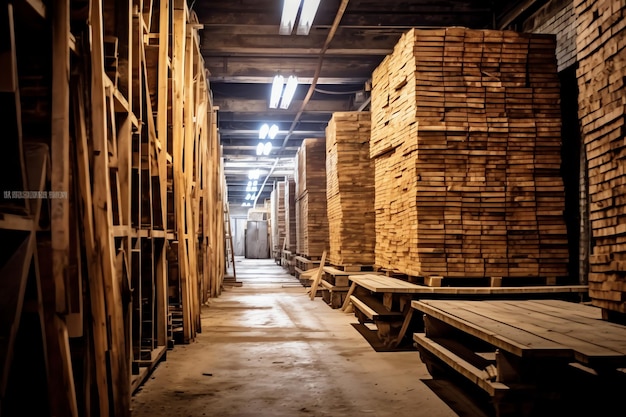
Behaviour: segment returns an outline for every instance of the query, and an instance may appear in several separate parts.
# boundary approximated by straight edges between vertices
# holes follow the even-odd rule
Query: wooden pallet
[[[534,402],[546,396],[553,399],[558,395],[572,367],[595,377],[601,382],[612,375],[621,377],[620,368],[626,366],[626,327],[603,321],[600,308],[558,300],[537,300],[513,301],[421,300],[412,302],[412,307],[424,314],[424,332],[413,334],[413,340],[433,377],[439,377],[451,371],[461,375],[488,393],[493,398],[497,416],[530,415]]]

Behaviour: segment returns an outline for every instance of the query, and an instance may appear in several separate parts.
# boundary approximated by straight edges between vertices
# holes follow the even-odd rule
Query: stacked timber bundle
[[[286,241],[285,250],[295,254],[296,251],[296,244],[297,240],[296,235],[296,194],[295,189],[296,187],[294,178],[288,176],[285,181],[284,197],[285,211],[285,235]]]
[[[391,55],[387,56],[373,74],[371,158],[375,159],[376,264],[414,276],[475,277],[557,277],[567,275],[568,252],[564,210],[564,190],[560,173],[560,134],[559,81],[556,69],[554,37],[502,31],[450,28],[431,30],[411,30],[403,35]]]
[[[312,259],[320,257],[327,246],[328,240],[328,221],[326,207],[326,179],[325,158],[326,154],[325,139],[310,138],[304,140],[296,156],[296,231],[297,242],[296,247],[296,254]]]
[[[622,2],[602,0],[596,1],[575,0],[574,5],[578,18],[577,39],[577,57],[579,64],[577,71],[579,91],[579,116],[587,161],[592,253],[590,257],[589,284],[589,293],[593,303],[604,309],[626,313],[626,226],[623,215],[626,211],[626,170],[624,141],[626,126],[626,104],[624,100],[626,93],[626,31],[623,17],[626,12],[626,5]]]
[[[272,230],[276,229],[273,238],[273,242],[274,250],[278,251],[282,250],[285,237],[285,181],[277,181],[275,190],[272,192],[275,198],[275,203],[272,220]]]
[[[369,143],[371,128],[371,112],[339,112],[333,114],[326,130],[326,150],[327,206],[329,233],[328,259],[332,265],[373,265],[375,261],[374,255],[375,241],[374,184],[374,167],[369,155]]]

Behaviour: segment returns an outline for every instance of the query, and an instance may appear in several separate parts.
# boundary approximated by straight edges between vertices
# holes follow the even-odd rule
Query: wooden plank
[[[565,303],[560,300],[542,299],[536,300],[526,300],[525,305],[529,306],[536,305],[540,306],[544,311],[549,312],[561,313],[564,310],[568,310],[568,313],[575,315],[579,315],[587,318],[600,320],[602,317],[602,313],[601,309],[590,305],[585,305],[578,303]]]
[[[490,380],[490,376],[486,371],[476,367],[464,359],[435,341],[426,337],[425,333],[413,333],[413,339],[415,343],[441,360],[446,364],[466,378],[487,392],[490,396],[495,396],[508,391],[509,387],[503,383]]]
[[[353,281],[350,286],[343,304],[341,308],[342,311],[347,312],[351,302],[351,297],[355,290],[357,285],[356,282]]]
[[[69,40],[70,30],[70,11],[69,0],[62,0],[57,2],[52,10],[52,81],[51,128],[51,182],[50,186],[52,191],[69,192],[69,126],[70,122],[69,111],[69,94],[70,60]],[[50,200],[52,259],[52,276],[55,283],[54,288],[56,296],[56,312],[67,312],[66,282],[68,278],[70,229],[69,224],[69,198],[56,198]]]
[[[192,322],[189,293],[190,291],[188,277],[190,273],[187,246],[185,239],[186,230],[184,217],[186,212],[185,201],[185,193],[186,185],[184,181],[183,162],[184,140],[184,101],[183,103],[185,72],[186,29],[185,4],[176,1],[173,12],[172,29],[173,48],[172,53],[172,76],[173,80],[172,91],[172,163],[174,175],[174,195],[177,238],[179,242],[178,249],[178,263],[183,301],[182,305],[183,311],[183,338],[185,343],[189,343],[193,337],[191,330]]]
[[[95,233],[94,237],[98,263],[101,268],[104,285],[104,295],[110,327],[110,347],[109,351],[112,388],[112,407],[116,416],[130,416],[130,396],[129,365],[124,355],[125,351],[123,309],[119,285],[114,266],[115,255],[111,232],[112,228],[112,204],[110,191],[108,151],[107,124],[106,120],[107,112],[104,82],[102,0],[92,0],[90,21],[92,45],[91,62],[92,73],[91,86],[91,113],[94,158],[93,159],[93,196]]]
[[[390,311],[386,309],[382,302],[372,296],[361,294],[359,295],[351,295],[350,300],[354,307],[358,309],[371,319],[374,320],[388,318],[401,318],[403,314],[397,311]]]
[[[366,274],[362,275],[350,275],[350,280],[367,289],[374,292],[405,293],[416,293],[420,291],[421,287],[415,284],[414,284],[394,278],[379,275]]]
[[[321,256],[320,264],[315,275],[310,291],[310,299],[313,300],[315,299],[318,287],[321,279],[322,279],[323,270],[325,263],[327,253],[325,249],[322,253],[322,258]]]
[[[76,163],[77,168],[78,198],[82,201],[81,220],[83,227],[85,249],[87,261],[88,281],[93,342],[93,357],[95,372],[93,377],[98,395],[98,402],[102,415],[109,415],[109,394],[107,364],[107,354],[108,338],[107,334],[104,287],[101,268],[97,264],[98,256],[95,246],[95,232],[91,183],[91,174],[84,99],[84,87],[79,76],[72,87],[72,105],[75,123]]]

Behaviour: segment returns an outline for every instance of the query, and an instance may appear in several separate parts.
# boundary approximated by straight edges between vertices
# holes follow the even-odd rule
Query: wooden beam
[[[186,226],[184,217],[186,210],[184,173],[183,169],[184,131],[184,77],[186,41],[186,5],[179,0],[174,3],[172,30],[173,45],[172,58],[172,124],[173,128],[172,135],[172,162],[174,178],[174,194],[176,225],[176,231],[178,243],[178,262],[183,314],[183,342],[188,343],[192,340],[191,325],[191,313],[189,309],[189,285],[188,278],[190,273],[189,268],[187,246],[185,239]]]
[[[169,144],[168,129],[168,122],[169,62],[169,53],[170,11],[170,0],[159,0],[159,39],[158,52],[159,56],[157,72],[157,81],[158,85],[157,100],[157,115],[156,128],[157,136],[163,148],[159,154],[160,170],[159,174],[161,187],[162,211],[162,222],[165,231],[167,223],[167,164],[166,157]]]
[[[84,96],[84,87],[78,78],[72,88],[72,104],[75,123],[77,170],[76,181],[78,182],[79,196],[83,203],[79,205],[82,209],[81,223],[83,227],[85,250],[87,259],[88,283],[90,300],[91,332],[93,339],[94,364],[95,372],[94,378],[98,397],[100,416],[109,416],[109,393],[107,367],[107,348],[108,342],[104,296],[104,289],[101,270],[97,264],[98,260],[95,245],[95,229],[93,221],[93,208],[89,151],[89,146],[87,142],[87,132]]]
[[[69,41],[70,27],[70,0],[60,0],[55,2],[52,11],[52,63],[51,148],[51,190],[68,193],[69,189],[69,118],[69,93],[70,59]],[[56,294],[56,311],[60,313],[67,312],[66,283],[68,279],[70,229],[69,220],[70,202],[69,198],[56,198],[50,200],[51,220],[52,266],[52,277],[54,281],[54,290]]]
[[[104,65],[102,0],[92,0],[91,9],[92,49],[91,60],[91,111],[93,146],[93,169],[94,175],[93,196],[95,227],[95,246],[98,251],[98,259],[104,283],[104,295],[110,329],[110,347],[109,351],[112,393],[112,410],[117,417],[130,416],[130,375],[127,360],[124,356],[125,351],[123,309],[118,279],[115,267],[115,251],[112,233],[112,206],[108,148],[107,127],[107,113],[104,80]]]
[[[539,0],[525,0],[521,2],[517,2],[516,6],[508,11],[502,16],[498,18],[496,25],[500,30],[505,29],[514,21],[530,8],[534,6]]]
[[[217,98],[214,104],[220,106],[220,112],[229,112],[234,111],[242,113],[268,112],[269,108],[268,100],[227,99],[223,99]],[[331,113],[339,111],[350,111],[350,103],[348,99],[341,100],[335,99],[330,100],[310,100],[307,104],[305,114],[316,113]],[[296,100],[291,103],[289,109],[283,110],[276,110],[275,113],[279,113],[283,115],[288,114],[296,114],[303,101],[301,100]]]

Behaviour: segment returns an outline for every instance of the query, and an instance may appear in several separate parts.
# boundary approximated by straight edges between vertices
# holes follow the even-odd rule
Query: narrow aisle
[[[431,379],[417,352],[393,352],[377,353],[350,324],[355,322],[354,316],[330,308],[319,298],[312,302],[298,281],[271,260],[241,260],[236,264],[237,280],[243,282],[241,287],[226,288],[220,297],[212,300],[202,311],[202,332],[193,344],[175,346],[132,400],[133,417],[193,417],[200,416],[243,417],[344,416],[405,417],[412,416],[439,417],[458,416],[426,384]]]

